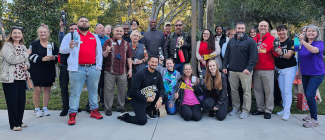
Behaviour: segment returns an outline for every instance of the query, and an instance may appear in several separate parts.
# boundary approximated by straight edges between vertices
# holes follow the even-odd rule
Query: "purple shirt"
[[[324,75],[325,73],[324,63],[323,60],[324,42],[323,41],[319,41],[315,42],[315,41],[310,44],[314,47],[316,47],[319,49],[319,53],[312,53],[308,50],[306,49],[304,45],[301,46],[301,50],[299,54],[300,64],[301,74],[304,75]]]
[[[183,105],[185,104],[186,105],[192,106],[193,105],[200,104],[200,103],[197,99],[194,93],[194,91],[186,89],[184,89],[184,98],[182,106]],[[185,81],[186,85],[190,86],[192,88],[191,84],[191,80],[188,84],[186,81],[185,79]]]

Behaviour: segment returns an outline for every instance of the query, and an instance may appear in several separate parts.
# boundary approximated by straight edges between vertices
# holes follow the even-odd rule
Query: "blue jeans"
[[[316,91],[322,82],[324,78],[324,75],[302,75],[302,82],[305,95],[307,100],[307,104],[308,104],[311,117],[312,118],[315,120],[317,120],[317,107],[315,98],[316,94]]]
[[[177,109],[177,105],[175,101],[173,108],[172,106],[171,109],[169,106],[170,100],[168,100],[166,104],[167,113],[171,115],[177,114],[176,113]]]
[[[181,76],[183,74],[183,70],[185,63],[186,62],[182,63],[176,63],[175,66],[175,70],[178,70],[176,71],[180,72]]]
[[[281,93],[282,98],[283,102],[284,112],[286,113],[290,113],[290,110],[292,102],[292,90],[293,82],[295,78],[296,72],[296,67],[294,66],[295,67],[291,67],[283,69],[279,69],[278,71],[279,73],[278,82]]]
[[[71,113],[75,113],[79,107],[80,94],[81,94],[84,84],[86,83],[87,88],[88,92],[88,97],[90,104],[90,110],[93,110],[98,108],[97,100],[98,96],[97,92],[98,90],[98,85],[100,77],[101,71],[102,70],[96,70],[96,66],[89,67],[79,66],[77,71],[69,71],[69,75],[71,87],[70,90],[71,92],[69,102],[70,109],[69,110],[69,114]]]

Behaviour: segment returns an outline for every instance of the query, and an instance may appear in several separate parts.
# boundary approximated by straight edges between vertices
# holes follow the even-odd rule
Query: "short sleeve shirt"
[[[284,58],[281,56],[275,58],[275,66],[280,69],[283,69],[291,67],[298,65],[297,64],[295,57],[295,55],[293,55],[289,58],[291,59]],[[294,50],[294,41],[292,39],[288,38],[283,42],[280,42],[280,46],[282,50],[283,53],[286,54],[287,54],[289,50],[295,51]]]
[[[316,47],[320,50],[319,51],[318,53],[312,53],[303,45],[301,46],[301,50],[299,54],[300,64],[300,68],[302,76],[303,75],[324,75],[325,73],[324,63],[323,60],[324,42],[323,41],[319,41],[315,42],[315,41],[310,44],[314,47]]]

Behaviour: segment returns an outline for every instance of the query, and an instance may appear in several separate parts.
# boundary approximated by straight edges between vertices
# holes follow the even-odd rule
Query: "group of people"
[[[202,119],[202,108],[207,111],[210,117],[215,117],[222,122],[227,116],[227,109],[230,105],[233,110],[228,114],[233,117],[240,113],[239,118],[243,119],[247,118],[251,108],[252,92],[253,89],[258,109],[250,114],[255,115],[264,114],[264,119],[270,119],[274,106],[275,99],[274,90],[275,85],[273,81],[277,78],[283,102],[283,110],[277,113],[284,120],[289,120],[292,101],[292,85],[296,75],[297,64],[299,64],[299,74],[302,78],[303,88],[310,110],[310,115],[304,119],[303,127],[314,127],[319,126],[317,119],[317,107],[315,99],[316,90],[324,79],[325,70],[323,60],[324,43],[320,39],[320,33],[317,26],[311,25],[303,28],[299,38],[300,43],[299,50],[295,52],[293,40],[288,37],[287,28],[283,23],[277,26],[275,35],[278,35],[280,42],[279,46],[274,46],[274,35],[269,32],[269,26],[267,22],[263,21],[258,24],[258,34],[254,28],[246,34],[246,24],[238,22],[235,29],[225,29],[219,25],[215,27],[215,36],[210,29],[204,29],[196,46],[196,50],[191,50],[191,37],[189,33],[183,31],[183,20],[175,20],[175,32],[171,32],[172,25],[169,21],[165,23],[163,32],[157,30],[157,22],[154,18],[149,21],[150,30],[145,33],[138,31],[139,23],[136,19],[130,23],[131,31],[128,24],[112,26],[108,25],[96,24],[94,33],[89,32],[89,20],[82,15],[77,22],[69,25],[69,33],[65,35],[63,22],[60,22],[59,47],[54,43],[49,41],[50,32],[47,25],[42,24],[37,30],[38,38],[30,44],[29,49],[24,45],[23,28],[13,26],[8,39],[1,50],[1,67],[0,76],[7,104],[10,128],[16,132],[29,125],[22,122],[26,97],[26,81],[31,79],[34,86],[33,102],[35,106],[34,117],[50,116],[47,106],[50,98],[50,91],[56,76],[59,76],[63,108],[60,116],[69,115],[68,125],[76,125],[76,114],[81,111],[79,105],[80,95],[85,83],[88,91],[88,102],[85,108],[91,118],[102,119],[103,117],[98,110],[99,105],[104,108],[106,116],[111,116],[116,86],[117,110],[122,113],[117,118],[123,121],[140,125],[145,125],[148,119],[154,119],[160,114],[160,110],[166,110],[168,114],[173,115],[178,112],[185,121],[191,120],[198,121]],[[191,53],[195,53],[198,64],[198,73],[194,73],[191,65]],[[136,116],[131,116],[124,107],[128,99]],[[39,108],[40,93],[43,88],[43,109]],[[58,61],[60,73],[56,72]],[[294,54],[299,52],[297,61]],[[275,68],[279,74],[278,79],[275,73]],[[69,82],[71,86],[69,94]],[[193,59],[192,63],[197,63]]]

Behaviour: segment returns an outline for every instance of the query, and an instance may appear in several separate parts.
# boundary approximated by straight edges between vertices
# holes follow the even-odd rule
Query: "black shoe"
[[[265,119],[271,119],[271,114],[269,113],[265,113],[264,116]]]
[[[121,120],[125,120],[126,116],[129,116],[129,113],[128,112],[124,112],[117,117],[117,118]]]
[[[118,109],[117,111],[122,113],[126,112],[126,111],[123,107],[122,109]]]
[[[146,112],[148,113],[146,114],[148,119],[156,119],[156,115],[153,115],[152,111],[151,113],[149,112],[150,113]]]
[[[214,117],[214,110],[209,110],[209,117]]]
[[[60,112],[60,116],[66,116],[68,113],[68,109],[63,109],[61,113]]]
[[[85,109],[88,114],[91,113],[90,108],[86,107]]]
[[[105,106],[103,102],[101,102],[100,105],[102,108],[105,108]]]
[[[83,110],[80,108],[78,108],[78,112],[81,112]]]
[[[250,114],[255,115],[260,115],[265,114],[265,112],[261,112],[257,110],[253,112]]]
[[[111,110],[107,110],[106,112],[105,110],[105,115],[107,116],[111,116],[112,115],[112,111]]]

